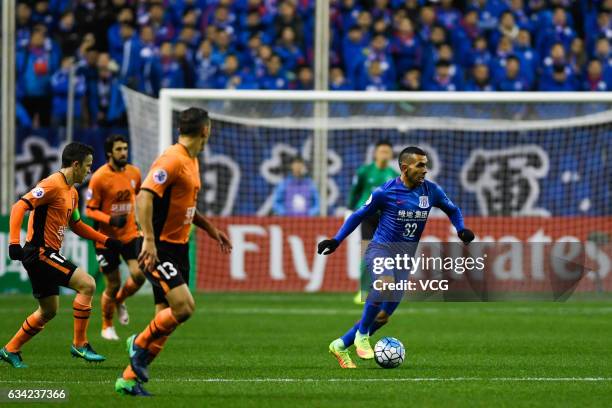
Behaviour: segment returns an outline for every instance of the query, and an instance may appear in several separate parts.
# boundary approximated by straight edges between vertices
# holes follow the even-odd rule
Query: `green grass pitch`
[[[72,336],[71,297],[61,297],[59,314],[40,334],[24,347],[23,355],[30,368],[16,371],[3,362],[0,366],[0,388],[63,388],[69,391],[69,402],[59,406],[134,406],[142,404],[161,407],[300,407],[419,406],[472,407],[569,406],[595,407],[612,405],[612,303],[604,301],[553,303],[519,302],[489,303],[403,303],[391,321],[374,339],[387,335],[399,338],[406,346],[406,361],[399,369],[379,369],[374,362],[357,360],[358,370],[341,370],[327,351],[328,344],[359,318],[361,308],[351,303],[351,294],[197,294],[195,315],[173,334],[159,358],[150,367],[151,380],[146,388],[156,396],[150,399],[122,397],[114,393],[113,384],[127,362],[124,340],[130,333],[140,331],[151,318],[153,309],[151,295],[141,295],[128,300],[131,322],[128,327],[116,326],[122,340],[118,342],[103,341],[99,335],[101,322],[99,303],[96,302],[89,332],[90,341],[97,351],[107,356],[107,362],[94,366],[70,357],[69,346]],[[0,300],[0,343],[5,343],[36,305],[30,296],[3,296]]]

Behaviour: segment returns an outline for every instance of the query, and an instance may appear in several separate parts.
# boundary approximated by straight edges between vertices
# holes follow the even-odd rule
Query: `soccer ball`
[[[405,358],[405,349],[402,343],[398,339],[391,337],[384,337],[375,344],[374,350],[376,363],[383,368],[395,368],[401,365]]]

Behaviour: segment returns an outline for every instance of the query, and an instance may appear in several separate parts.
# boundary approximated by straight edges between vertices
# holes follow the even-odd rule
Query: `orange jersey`
[[[201,187],[198,162],[197,157],[191,157],[184,146],[178,143],[167,148],[161,156],[153,163],[149,172],[142,185],[142,189],[150,191],[155,195],[153,202],[153,225],[156,239],[167,242],[183,244],[188,242],[191,223],[195,214],[198,191]]]
[[[115,171],[110,164],[105,164],[95,171],[90,181],[86,196],[86,204],[87,208],[100,211],[110,216],[121,215],[127,215],[126,225],[120,228],[111,226],[107,223],[96,222],[95,228],[103,234],[121,240],[124,244],[138,237],[138,231],[135,214],[135,197],[140,189],[141,181],[140,169],[130,164],[126,165],[122,171]],[[96,247],[104,247],[97,242]]]
[[[60,172],[56,172],[38,183],[36,187],[22,197],[32,211],[29,218],[26,240],[36,246],[50,248],[56,250],[61,249],[65,231],[68,227],[73,212],[78,206],[78,192],[73,186],[69,186],[64,175]]]

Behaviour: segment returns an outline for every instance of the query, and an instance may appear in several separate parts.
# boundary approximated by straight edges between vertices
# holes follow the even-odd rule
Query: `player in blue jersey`
[[[401,176],[389,181],[376,189],[362,207],[353,213],[344,223],[334,238],[321,241],[318,245],[318,253],[328,255],[334,252],[340,244],[364,219],[377,211],[380,211],[380,221],[373,238],[365,254],[365,259],[369,272],[373,271],[373,263],[376,258],[393,258],[400,253],[412,256],[427,222],[427,218],[432,207],[440,208],[445,212],[458,232],[458,236],[467,245],[474,239],[474,233],[465,227],[461,211],[446,195],[438,185],[425,179],[428,161],[426,153],[420,148],[412,146],[404,149],[398,157]],[[360,320],[341,337],[333,341],[329,347],[330,353],[335,356],[342,368],[356,368],[347,350],[354,343],[358,357],[362,359],[372,359],[374,354],[368,338],[386,323],[399,304],[401,292],[390,295],[372,286]],[[397,271],[392,270],[384,272],[380,278],[382,282],[397,281],[398,277]]]

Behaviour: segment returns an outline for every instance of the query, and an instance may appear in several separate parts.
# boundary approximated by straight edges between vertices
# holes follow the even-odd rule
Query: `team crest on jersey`
[[[44,189],[41,187],[37,187],[32,190],[32,194],[35,198],[39,199],[43,197],[44,195]]]
[[[166,182],[168,176],[167,172],[163,169],[159,169],[155,171],[153,175],[153,180],[158,184],[162,184]]]
[[[92,198],[93,194],[93,193],[92,189],[87,189],[85,196],[86,200],[90,200]]]
[[[429,207],[429,203],[428,196],[420,196],[419,199],[419,207],[422,208],[427,208]]]

